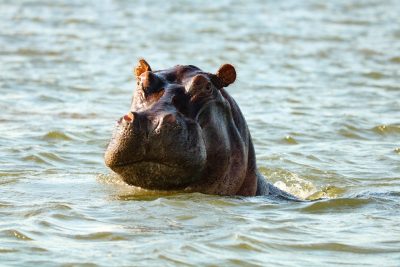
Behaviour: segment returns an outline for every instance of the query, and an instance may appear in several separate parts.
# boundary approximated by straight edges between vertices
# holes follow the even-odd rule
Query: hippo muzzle
[[[143,112],[130,112],[118,121],[111,140],[105,154],[105,164],[121,176],[126,183],[137,186],[149,189],[168,190],[173,190],[180,189],[194,182],[200,177],[205,165],[206,157],[205,145],[201,133],[201,129],[198,124],[191,120],[185,118],[175,111],[159,110],[154,110],[150,109]]]

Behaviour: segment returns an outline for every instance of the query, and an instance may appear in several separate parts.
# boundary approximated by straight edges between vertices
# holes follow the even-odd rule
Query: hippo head
[[[229,64],[222,65],[215,74],[207,73],[192,65],[179,65],[169,69],[153,71],[143,58],[134,69],[137,85],[129,112],[118,120],[117,125],[105,154],[105,162],[108,167],[121,176],[126,183],[147,189],[160,190],[182,190],[216,194],[238,194],[245,180],[248,168],[247,164],[249,147],[249,137],[246,124],[236,104],[222,88],[234,82],[236,78],[235,68]]]

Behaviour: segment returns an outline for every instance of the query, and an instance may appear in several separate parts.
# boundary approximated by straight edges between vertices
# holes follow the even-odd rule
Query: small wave
[[[62,54],[62,52],[56,51],[49,51],[51,50],[45,51],[33,49],[21,48],[23,49],[19,49],[14,53],[18,55],[29,56],[61,56]]]
[[[109,174],[98,174],[96,177],[96,178],[100,183],[105,184],[122,185],[126,185],[126,184],[118,175],[111,173]]]
[[[46,140],[63,140],[67,141],[72,140],[72,138],[66,134],[60,131],[51,131],[49,132],[43,136],[43,139]]]
[[[83,18],[68,18],[70,19],[65,19],[64,23],[67,24],[75,24],[84,25],[82,24],[93,26],[91,25],[95,25],[95,21],[89,19]]]
[[[359,135],[346,129],[341,129],[337,132],[344,137],[352,139],[359,139],[357,140],[365,139],[363,138]]]
[[[313,213],[323,213],[335,211],[336,212],[348,212],[349,210],[353,211],[354,209],[364,207],[364,206],[373,202],[371,199],[359,198],[337,198],[335,199],[328,199],[307,204],[304,208],[300,209],[304,212]]]
[[[9,230],[4,230],[0,232],[1,233],[3,233],[8,236],[11,237],[15,238],[19,240],[29,241],[34,240],[25,234],[17,230],[13,229],[7,229]]]
[[[317,188],[312,182],[302,178],[298,175],[287,170],[281,169],[270,169],[260,168],[260,170],[265,177],[269,180],[276,181],[274,184],[275,186],[300,198],[301,199],[309,200],[313,200],[323,198],[335,198],[339,196],[345,192],[345,190],[341,188],[331,185],[326,185],[321,188]]]
[[[362,75],[364,76],[364,77],[376,80],[378,80],[382,79],[386,76],[383,73],[379,72],[369,72]]]
[[[64,159],[60,157],[56,154],[49,152],[39,152],[41,153],[37,153],[23,157],[22,159],[26,161],[31,161],[40,164],[53,165],[52,162],[60,162],[65,161]]]
[[[50,162],[47,161],[40,156],[38,155],[28,155],[30,156],[26,156],[22,158],[23,159],[21,160],[34,162],[40,164],[44,164],[51,165]]]
[[[298,141],[293,137],[289,135],[285,136],[285,137],[281,139],[281,143],[287,144],[294,145],[298,144]]]
[[[372,247],[358,246],[339,243],[313,243],[309,244],[308,243],[304,244],[292,244],[288,246],[296,249],[309,250],[314,251],[323,250],[331,252],[333,251],[344,252],[348,252],[360,254],[373,254],[379,252],[383,253],[392,252],[397,252],[400,250],[394,249],[385,249],[376,247]]]
[[[86,113],[68,112],[60,112],[58,115],[59,117],[71,119],[93,119],[97,117],[98,115],[98,114],[91,112],[93,113]]]
[[[137,201],[152,201],[160,198],[161,197],[172,196],[176,196],[174,195],[179,194],[179,192],[173,191],[167,191],[149,190],[137,187],[133,187],[131,191],[127,192],[119,192],[115,197],[116,199],[126,201],[136,200]]]
[[[396,135],[400,134],[400,124],[381,124],[383,125],[378,125],[372,128],[371,130],[375,133],[379,134],[380,135]]]
[[[328,186],[325,186],[321,189],[310,195],[305,199],[310,200],[314,200],[326,198],[330,198],[330,199],[338,197],[346,192],[346,190],[342,188],[330,185],[326,185]]]
[[[16,183],[20,180],[16,178],[2,178],[0,181],[0,185],[3,185]],[[1,174],[0,172],[0,176],[1,178]],[[1,208],[1,204],[0,202],[0,206]]]
[[[0,202],[0,208],[6,208],[13,207],[15,206],[10,203],[4,202]]]
[[[392,57],[390,60],[390,62],[395,63],[399,63],[400,65],[400,57]]]
[[[83,92],[89,92],[93,90],[93,88],[89,86],[81,85],[71,85],[69,88],[76,91]]]
[[[130,200],[153,200],[163,196],[175,195],[181,193],[180,191],[170,191],[154,190],[150,190],[142,188],[129,185],[122,180],[118,175],[111,173],[109,174],[101,174],[97,175],[97,180],[101,183],[105,184],[114,185],[114,189],[116,190],[115,197],[116,199],[129,201]]]
[[[1,247],[0,248],[0,254],[3,253],[11,253],[18,252],[18,250],[16,249]]]
[[[24,213],[23,216],[26,218],[34,217],[42,214],[46,214],[51,213],[55,211],[71,211],[72,209],[69,205],[62,203],[59,203],[55,204],[49,204],[42,207],[31,209]]]
[[[339,130],[338,133],[343,136],[347,138],[354,139],[363,140],[367,139],[361,135],[362,131],[362,129],[360,129],[354,126],[349,124],[345,124],[344,127]]]
[[[360,198],[377,199],[386,201],[389,200],[393,200],[397,202],[399,201],[400,197],[400,192],[398,191],[392,191],[376,192],[366,191],[364,192],[360,192],[354,195],[353,197],[356,198]]]
[[[42,152],[37,154],[41,156],[42,157],[43,157],[52,161],[59,161],[57,162],[65,161],[65,160],[57,155],[57,154],[49,152]]]
[[[350,19],[338,19],[336,20],[327,20],[327,21],[332,23],[345,25],[354,26],[367,26],[371,24],[372,23],[368,20]]]
[[[110,232],[97,232],[93,233],[80,235],[74,235],[73,237],[74,239],[83,240],[101,240],[114,241],[129,240],[128,238],[122,235]]]

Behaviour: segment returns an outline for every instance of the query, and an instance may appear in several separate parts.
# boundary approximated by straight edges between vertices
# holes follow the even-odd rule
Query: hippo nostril
[[[173,114],[168,114],[158,119],[154,119],[152,122],[152,123],[154,126],[153,131],[157,134],[158,134],[163,130],[161,129],[165,127],[167,128],[176,127],[176,122],[177,120],[175,115]]]
[[[135,117],[135,114],[133,112],[129,112],[129,113],[123,116],[124,121],[129,122],[130,122],[134,121]]]
[[[173,114],[169,114],[167,115],[163,118],[163,122],[169,123],[173,123],[176,122],[176,116]]]

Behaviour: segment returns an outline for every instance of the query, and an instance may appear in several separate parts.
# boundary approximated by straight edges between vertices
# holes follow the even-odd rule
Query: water
[[[387,0],[321,2],[317,1],[112,1],[10,1],[0,0],[0,266],[320,266],[400,266],[400,23],[400,2]],[[302,203],[274,202],[263,197],[245,198],[210,196],[198,194],[171,194],[144,192],[123,184],[104,166],[102,157],[116,119],[128,110],[134,83],[132,68],[139,57],[144,57],[154,69],[168,68],[176,64],[194,64],[207,71],[216,71],[222,63],[229,62],[236,66],[239,80],[228,89],[242,108],[254,139],[259,169],[270,181],[302,198],[315,199],[323,196],[323,201]]]

